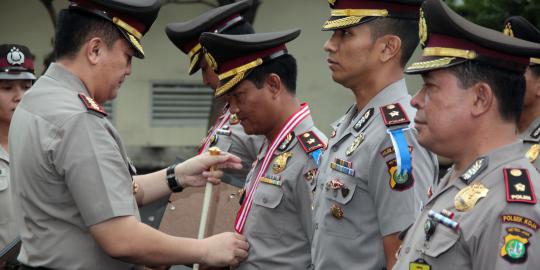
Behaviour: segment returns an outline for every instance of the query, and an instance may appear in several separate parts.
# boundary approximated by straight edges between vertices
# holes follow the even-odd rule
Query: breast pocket
[[[327,179],[322,187],[322,191],[326,200],[327,209],[324,209],[325,213],[324,225],[325,231],[332,235],[346,238],[357,237],[359,232],[355,228],[355,217],[357,214],[355,209],[352,203],[354,195],[357,189],[356,180],[352,177],[343,176],[341,177]]]
[[[284,200],[284,195],[282,187],[260,182],[258,186],[253,198],[253,207],[250,214],[251,224],[250,229],[257,237],[266,238],[280,238],[285,225],[283,219],[279,217],[284,213],[280,206]]]
[[[425,251],[425,255],[433,258],[437,258],[443,254],[453,257],[451,253],[447,252],[454,247],[458,240],[460,236],[459,234],[440,224],[438,224],[436,229],[434,233],[431,237],[426,249],[424,246]]]

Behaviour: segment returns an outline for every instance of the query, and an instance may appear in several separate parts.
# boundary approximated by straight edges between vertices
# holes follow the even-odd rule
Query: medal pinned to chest
[[[349,147],[347,149],[345,154],[348,156],[352,155],[354,152],[363,141],[364,141],[365,137],[364,133],[359,133],[353,140],[353,141]]]
[[[486,197],[489,191],[486,187],[479,183],[475,183],[462,189],[454,198],[454,205],[457,211],[465,212],[471,210],[477,203],[480,199]]]
[[[290,152],[284,152],[276,157],[273,161],[272,168],[274,174],[278,174],[282,172],[286,167],[288,159],[292,156],[292,153]]]

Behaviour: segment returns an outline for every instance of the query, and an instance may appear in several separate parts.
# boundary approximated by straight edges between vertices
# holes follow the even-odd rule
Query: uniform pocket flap
[[[440,224],[438,224],[436,230],[431,238],[429,242],[429,247],[425,253],[428,256],[433,257],[437,257],[447,251],[456,244],[460,236],[459,234],[447,228]]]
[[[284,195],[281,186],[278,186],[261,182],[258,185],[253,198],[253,202],[258,205],[268,208],[276,208],[280,203]]]
[[[6,190],[9,186],[9,177],[7,176],[7,172],[6,172],[2,169],[0,169],[0,191]]]

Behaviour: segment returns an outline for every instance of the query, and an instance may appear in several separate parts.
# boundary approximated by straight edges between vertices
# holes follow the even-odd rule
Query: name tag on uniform
[[[426,262],[422,259],[419,259],[414,262],[411,262],[409,268],[409,270],[430,270],[431,268],[431,266]]]

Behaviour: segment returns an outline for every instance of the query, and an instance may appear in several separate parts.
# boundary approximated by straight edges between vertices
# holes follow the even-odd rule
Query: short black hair
[[[500,113],[503,119],[518,123],[522,111],[525,89],[525,79],[523,73],[500,68],[487,64],[475,61],[468,61],[462,64],[447,68],[452,74],[458,78],[459,86],[464,89],[470,87],[479,82],[486,82],[491,88],[496,98]]]
[[[534,65],[530,65],[529,68],[531,72],[536,78],[540,77],[540,65],[536,64]]]
[[[94,37],[101,37],[110,49],[118,39],[123,38],[121,33],[119,31],[110,21],[87,13],[83,11],[76,11],[65,9],[59,13],[57,27],[55,35],[54,53],[56,59],[65,58],[71,58],[75,56],[85,42]]]
[[[246,79],[254,83],[256,87],[260,89],[265,81],[268,75],[272,73],[277,74],[290,93],[295,96],[296,92],[297,66],[296,59],[292,55],[288,54],[284,54],[274,59],[265,62],[261,65],[253,69],[249,74]]]
[[[398,36],[401,40],[401,54],[400,63],[402,68],[404,68],[414,52],[419,43],[418,30],[419,29],[417,20],[394,18],[378,17],[366,23],[370,29],[372,34],[372,40],[375,41],[376,39],[389,34]]]

